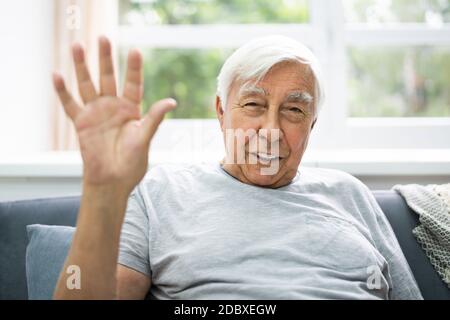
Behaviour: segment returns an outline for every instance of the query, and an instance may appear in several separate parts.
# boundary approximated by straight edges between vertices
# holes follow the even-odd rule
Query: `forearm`
[[[117,264],[121,227],[123,222],[129,193],[118,186],[91,186],[84,184],[77,226],[72,245],[57,284],[54,295],[54,299],[114,299],[116,295],[116,278]],[[70,275],[65,272],[70,265],[79,266],[81,289],[68,289],[67,284],[67,279]]]

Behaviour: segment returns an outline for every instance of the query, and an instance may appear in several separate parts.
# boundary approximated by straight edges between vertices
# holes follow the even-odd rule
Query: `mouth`
[[[265,153],[252,153],[250,154],[256,157],[261,164],[268,164],[273,161],[280,161],[285,158],[283,157],[282,157]]]

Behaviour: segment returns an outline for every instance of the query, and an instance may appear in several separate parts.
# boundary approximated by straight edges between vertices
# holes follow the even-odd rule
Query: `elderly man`
[[[54,85],[66,112],[76,126],[84,165],[82,201],[73,242],[55,291],[55,298],[144,299],[148,293],[160,299],[421,299],[421,294],[391,228],[368,188],[352,176],[336,170],[299,167],[323,98],[323,89],[319,66],[313,54],[303,44],[278,35],[254,40],[235,51],[225,63],[219,75],[216,111],[224,137],[227,156],[222,163],[207,165],[164,165],[155,167],[146,175],[150,142],[165,113],[175,108],[175,100],[165,99],[154,104],[146,116],[141,118],[139,107],[142,97],[142,58],[137,51],[130,51],[123,94],[118,97],[111,55],[111,46],[106,38],[99,38],[100,86],[97,92],[90,78],[82,47],[74,44],[73,53],[80,94],[84,106],[78,105],[66,89],[62,77],[54,74]],[[69,265],[78,265],[81,271],[81,289],[71,291],[65,286],[68,275],[65,271]]]

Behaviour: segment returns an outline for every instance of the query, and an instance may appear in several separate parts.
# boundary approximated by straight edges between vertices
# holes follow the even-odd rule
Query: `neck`
[[[242,171],[241,167],[237,165],[231,164],[225,164],[224,158],[220,163],[221,166],[224,171],[237,180],[243,183],[250,185],[266,188],[270,188],[274,189],[282,187],[287,185],[291,183],[293,179],[294,178],[288,179],[282,179],[285,175],[281,178],[276,180],[274,183],[266,185],[260,185],[249,180]]]

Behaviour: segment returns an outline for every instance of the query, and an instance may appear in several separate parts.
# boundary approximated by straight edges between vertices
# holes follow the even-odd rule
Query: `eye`
[[[288,109],[290,111],[296,113],[301,113],[303,112],[300,108],[294,107],[292,107]]]
[[[295,106],[284,106],[286,107],[282,108],[282,114],[290,121],[297,122],[303,120],[308,115],[303,109],[303,108]]]
[[[250,112],[262,112],[265,108],[265,104],[261,102],[249,101],[251,102],[245,102],[242,106],[244,109]]]
[[[247,106],[252,107],[261,107],[262,105],[255,102],[247,102],[249,103],[245,103],[244,106],[245,107],[249,107]]]

